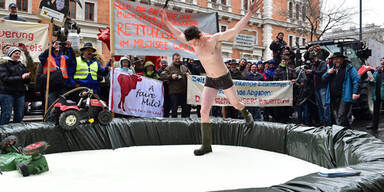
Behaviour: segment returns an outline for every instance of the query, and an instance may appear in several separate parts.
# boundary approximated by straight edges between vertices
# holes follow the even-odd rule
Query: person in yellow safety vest
[[[107,65],[104,69],[102,66],[100,62],[96,59],[94,54],[96,50],[90,42],[84,44],[84,45],[80,50],[82,55],[76,58],[76,63],[74,69],[74,75],[73,77],[75,82],[75,86],[77,87],[81,86],[83,87],[87,87],[91,89],[93,89],[94,93],[99,94],[100,94],[100,87],[98,79],[98,77],[107,75],[109,71],[109,66]]]
[[[49,105],[53,103],[58,97],[74,87],[75,84],[72,77],[73,73],[73,62],[74,54],[73,50],[71,46],[71,42],[67,41],[66,42],[54,41],[52,49],[51,58],[51,62],[48,66],[48,59],[49,49],[45,50],[44,52],[39,55],[40,64],[38,66],[36,70],[36,82],[37,90],[41,90],[42,96],[45,97],[46,85],[47,73],[49,69],[50,73],[50,80],[48,100]],[[65,55],[64,50],[67,50],[67,55]],[[45,99],[42,100],[45,101]]]

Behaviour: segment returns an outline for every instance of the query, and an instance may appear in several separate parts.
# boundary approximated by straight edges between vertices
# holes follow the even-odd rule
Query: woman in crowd
[[[12,108],[14,111],[14,115],[13,122],[18,123],[23,120],[24,112],[25,98],[26,86],[30,81],[30,73],[25,66],[20,62],[21,50],[16,47],[10,47],[7,52],[8,60],[0,65],[0,96],[1,114],[0,125],[8,124],[11,118]]]

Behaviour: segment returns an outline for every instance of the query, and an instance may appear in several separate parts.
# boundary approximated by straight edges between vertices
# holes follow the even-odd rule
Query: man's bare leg
[[[207,153],[212,152],[212,146],[211,148],[212,140],[212,125],[211,125],[209,116],[212,104],[217,94],[218,90],[213,88],[208,87],[204,87],[202,95],[201,110],[200,109],[201,117],[201,128],[202,142],[202,146],[194,151],[194,154],[197,156],[203,155]]]
[[[251,113],[249,113],[244,104],[241,102],[240,101],[237,95],[236,87],[233,84],[233,86],[225,90],[223,90],[224,93],[233,107],[240,111],[246,122],[245,136],[250,131],[253,126],[253,123],[254,121]]]

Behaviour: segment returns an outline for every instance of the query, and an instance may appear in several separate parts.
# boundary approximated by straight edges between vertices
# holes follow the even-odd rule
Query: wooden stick
[[[44,113],[46,116],[48,105],[49,87],[50,75],[50,65],[51,61],[52,45],[52,38],[53,22],[53,18],[49,24],[49,46],[48,61],[48,67],[47,76],[46,87],[45,100],[45,104]]]

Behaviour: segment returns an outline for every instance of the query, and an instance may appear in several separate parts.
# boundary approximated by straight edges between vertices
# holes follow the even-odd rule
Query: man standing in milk
[[[246,26],[253,14],[255,14],[262,4],[262,0],[253,1],[247,14],[232,28],[224,32],[213,34],[202,33],[196,26],[189,27],[183,32],[174,26],[168,19],[165,10],[161,10],[161,13],[163,21],[176,38],[179,40],[187,43],[193,47],[195,52],[207,74],[206,80],[202,95],[201,110],[201,120],[202,146],[193,152],[197,156],[203,155],[212,151],[212,126],[210,122],[209,115],[211,107],[219,89],[222,89],[227,98],[234,107],[241,112],[246,122],[246,134],[253,125],[253,119],[251,114],[247,110],[244,105],[239,99],[230,74],[223,61],[221,46],[222,41],[230,40]]]

